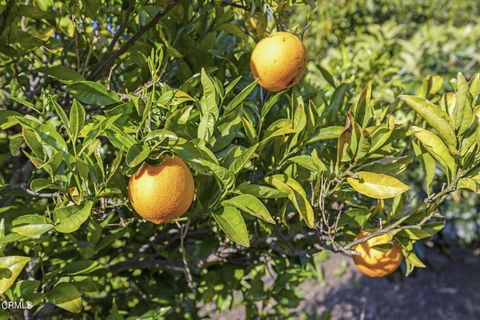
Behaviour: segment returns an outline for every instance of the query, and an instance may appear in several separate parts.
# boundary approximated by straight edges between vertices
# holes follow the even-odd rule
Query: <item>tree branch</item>
[[[425,209],[427,209],[430,204],[434,203],[438,200],[442,201],[442,198],[446,196],[450,193],[455,190],[457,179],[447,188],[438,193],[432,197],[427,199],[417,208],[404,216],[392,224],[385,228],[380,229],[365,237],[356,240],[340,248],[343,250],[350,250],[357,245],[365,242],[380,235],[385,234],[395,229],[403,229],[415,227],[419,227],[430,219],[424,219],[420,222],[414,225],[401,226],[401,224],[417,213]]]
[[[171,10],[180,3],[180,0],[171,0],[164,9],[164,10],[160,12],[150,20],[147,24],[142,27],[124,44],[120,48],[120,49],[110,55],[105,56],[101,60],[93,69],[93,70],[88,77],[88,80],[94,81],[104,75],[106,71],[110,69],[114,65],[115,61],[133,45],[144,33],[153,27]]]
[[[128,24],[130,15],[133,10],[135,5],[135,1],[130,1],[130,3],[124,16],[124,18],[119,30],[116,32],[111,42],[108,47],[107,52],[111,52],[114,48],[119,39],[124,33]]]
[[[171,271],[184,273],[184,269],[183,266],[180,266],[161,259],[147,259],[143,260],[129,259],[129,260],[122,262],[106,266],[106,269],[112,272],[119,272],[124,271],[130,269],[163,269]]]

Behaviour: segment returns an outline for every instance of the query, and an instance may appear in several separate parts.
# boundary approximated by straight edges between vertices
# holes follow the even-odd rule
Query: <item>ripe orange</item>
[[[354,263],[360,272],[370,277],[383,277],[395,271],[402,261],[402,256],[401,249],[398,243],[388,234],[383,234],[368,240],[365,242],[355,246],[352,249],[360,254],[353,256]],[[356,239],[364,238],[374,232],[372,231],[362,231],[357,235]],[[384,245],[389,243],[393,244],[392,247],[386,251],[374,246]]]
[[[252,53],[250,64],[251,70],[254,78],[258,80],[259,85],[267,90],[277,92],[292,87],[301,79],[304,71],[307,59],[307,55],[306,50],[302,42],[296,35],[286,32],[274,32],[260,41],[255,47]]]
[[[143,218],[156,224],[167,223],[183,215],[189,208],[193,202],[195,186],[193,177],[191,171],[181,158],[166,156],[163,163],[155,165],[144,164],[129,180],[129,198],[132,205],[136,212]]]

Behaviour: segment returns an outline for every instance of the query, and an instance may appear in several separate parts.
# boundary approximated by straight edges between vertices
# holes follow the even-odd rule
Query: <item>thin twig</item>
[[[356,240],[342,247],[342,249],[351,249],[355,246],[376,237],[391,232],[389,231],[411,228],[419,227],[429,220],[429,218],[425,218],[420,222],[414,225],[401,226],[401,224],[410,218],[414,215],[424,210],[428,209],[429,205],[436,202],[436,200],[440,199],[446,196],[450,193],[454,191],[456,186],[456,180],[455,183],[452,183],[449,188],[443,190],[432,197],[430,201],[426,201],[417,208],[404,216],[392,224],[387,227],[378,230],[372,233],[365,237]],[[432,217],[430,215],[426,217]]]
[[[42,193],[36,192],[32,190],[27,188],[23,188],[23,189],[26,193],[35,197],[44,198],[54,198],[59,196],[59,194],[58,192],[50,193]]]
[[[88,76],[88,80],[94,81],[101,77],[106,71],[110,69],[117,59],[131,47],[144,33],[153,27],[171,10],[180,3],[180,0],[171,0],[166,6],[163,11],[160,12],[156,15],[146,24],[142,27],[124,44],[116,51],[110,55],[104,56],[98,64],[94,67],[92,73]]]
[[[130,1],[130,3],[125,13],[124,18],[119,30],[116,32],[113,38],[108,47],[107,52],[111,52],[114,48],[120,37],[123,36],[129,21],[130,15],[133,10],[135,5],[135,1]]]
[[[180,230],[180,248],[182,256],[182,260],[184,268],[184,271],[188,286],[192,291],[195,291],[195,284],[193,280],[191,271],[189,267],[185,249],[184,244],[184,240],[188,232],[189,227],[190,223],[189,219],[185,224],[184,226],[181,226],[179,222],[176,222],[176,223]]]

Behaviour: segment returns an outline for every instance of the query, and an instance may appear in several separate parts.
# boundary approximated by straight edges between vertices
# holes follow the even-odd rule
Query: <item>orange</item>
[[[392,273],[398,268],[402,260],[402,255],[400,246],[397,241],[393,240],[389,234],[383,234],[366,241],[351,248],[360,254],[353,256],[353,261],[360,272],[370,277],[382,277]],[[375,231],[362,231],[357,235],[356,239],[364,238]],[[375,247],[388,244],[391,243],[392,247],[386,250]]]
[[[129,178],[129,198],[132,205],[136,212],[143,218],[156,224],[167,223],[183,215],[189,208],[193,201],[195,188],[194,181],[191,171],[181,158],[166,156],[163,163],[155,165],[145,164],[133,175]]]
[[[284,90],[293,86],[299,82],[303,74],[307,59],[307,55],[306,50],[302,42],[296,35],[286,32],[274,32],[260,41],[255,47],[252,53],[250,63],[251,70],[254,78],[258,80],[259,85],[267,90],[276,92]]]

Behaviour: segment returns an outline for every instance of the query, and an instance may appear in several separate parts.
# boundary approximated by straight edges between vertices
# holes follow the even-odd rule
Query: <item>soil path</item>
[[[350,260],[340,256],[332,257],[325,265],[326,282],[322,285],[317,282],[307,282],[302,285],[302,289],[306,297],[298,309],[310,313],[312,319],[321,319],[323,314],[327,320],[331,316],[331,320],[352,319],[374,320],[378,319],[387,320],[391,319],[428,320],[446,319],[451,320],[480,320],[480,257],[463,250],[457,249],[452,251],[451,260],[429,250],[428,261],[428,269],[419,269],[410,277],[391,280],[383,279],[372,279],[361,275],[354,267]],[[341,276],[334,276],[335,271],[343,264],[343,268],[348,263],[347,271]]]
[[[292,311],[291,315],[298,314],[298,319],[333,320],[440,320],[480,320],[480,254],[475,255],[470,251],[459,249],[450,250],[451,257],[447,258],[429,249],[428,258],[423,260],[428,264],[428,269],[417,269],[413,274],[406,278],[399,274],[391,279],[380,278],[376,279],[365,277],[358,272],[349,258],[341,255],[335,255],[323,264],[325,282],[313,281],[304,282],[300,288],[304,294],[304,298],[298,308]],[[206,317],[212,319],[240,320],[245,318],[245,310],[240,306],[228,312],[207,314]]]

